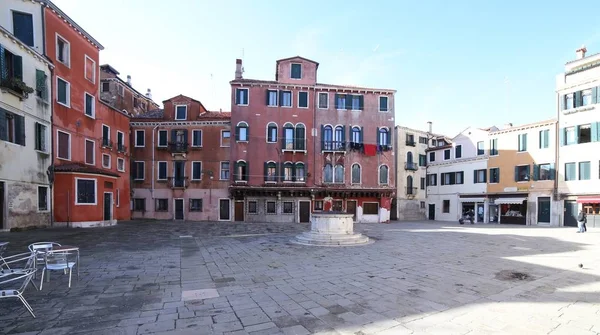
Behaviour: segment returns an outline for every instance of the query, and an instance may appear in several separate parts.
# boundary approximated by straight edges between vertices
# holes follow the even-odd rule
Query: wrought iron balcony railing
[[[418,170],[418,164],[413,162],[408,162],[406,163],[405,164],[405,170],[415,171]]]
[[[185,142],[173,142],[169,143],[169,151],[172,153],[186,153],[188,152],[189,144]]]

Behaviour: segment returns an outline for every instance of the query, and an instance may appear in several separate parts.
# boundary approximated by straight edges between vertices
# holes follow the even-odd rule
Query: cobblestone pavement
[[[0,333],[55,334],[271,334],[492,334],[600,334],[600,230],[591,229],[587,234],[575,234],[575,228],[541,228],[486,225],[465,226],[436,222],[359,225],[355,228],[377,240],[374,244],[357,247],[325,248],[301,246],[288,243],[292,236],[309,228],[305,225],[212,223],[132,222],[108,228],[80,229],[52,229],[0,234],[0,241],[10,241],[9,254],[24,251],[29,243],[48,240],[81,247],[81,278],[68,290],[66,276],[54,273],[42,292],[29,287],[25,295],[38,317],[34,320],[17,300],[0,299]]]

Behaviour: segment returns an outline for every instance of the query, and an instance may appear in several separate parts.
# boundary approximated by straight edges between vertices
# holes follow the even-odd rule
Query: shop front
[[[473,213],[474,217],[474,222],[481,223],[486,222],[485,217],[485,197],[460,197],[461,207],[461,217],[466,217],[469,213]]]
[[[523,196],[513,197],[500,197],[493,200],[495,206],[497,211],[499,211],[499,218],[498,223],[505,224],[509,224],[526,225],[527,219],[527,197]]]
[[[587,222],[586,226],[589,228],[600,227],[600,196],[577,196],[577,203],[582,206],[580,207],[587,216]]]

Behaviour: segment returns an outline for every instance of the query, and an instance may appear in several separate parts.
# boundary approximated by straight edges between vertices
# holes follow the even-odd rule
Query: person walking
[[[583,233],[587,231],[586,225],[587,221],[587,217],[584,211],[582,210],[580,210],[577,220],[578,220],[578,229],[577,233]]]

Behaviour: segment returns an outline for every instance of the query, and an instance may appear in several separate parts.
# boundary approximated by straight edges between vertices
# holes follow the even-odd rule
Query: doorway
[[[429,209],[429,216],[428,214],[429,220],[435,220],[435,204],[429,204],[428,211]]]
[[[357,218],[356,217],[357,201],[355,200],[347,200],[346,205],[347,207],[346,212],[349,214],[353,214],[353,219],[355,222]]]
[[[397,198],[393,198],[391,204],[390,220],[392,220],[394,221],[398,219]]]
[[[577,221],[578,209],[578,205],[576,201],[572,201],[566,200],[564,202],[564,226],[577,227],[578,223]]]
[[[549,224],[551,220],[551,214],[550,216],[551,206],[551,201],[550,197],[538,197],[538,219],[538,223],[544,223]]]
[[[113,194],[110,192],[105,192],[104,195],[103,221],[108,221],[112,220],[112,198]]]
[[[0,229],[7,229],[4,218],[5,200],[5,193],[4,188],[5,190],[5,184],[4,182],[0,182]]]
[[[180,188],[184,187],[185,185],[185,162],[181,161],[175,161],[174,164],[174,170],[173,187]]]
[[[219,199],[219,220],[222,221],[229,221],[231,220],[230,215],[230,199]]]
[[[242,201],[237,201],[235,202],[234,215],[234,220],[238,222],[243,222],[244,220],[244,202]]]
[[[184,220],[184,199],[174,199],[175,221],[176,220]]]
[[[477,218],[476,222],[481,223],[485,222],[484,221],[484,204],[480,203],[479,203],[475,206],[477,206]]]
[[[498,210],[498,205],[492,204],[491,203],[488,207],[489,215],[489,222],[492,223],[498,223],[498,217],[499,219]]]
[[[310,206],[311,202],[309,201],[299,201],[299,222],[302,223],[306,223],[310,222]]]

